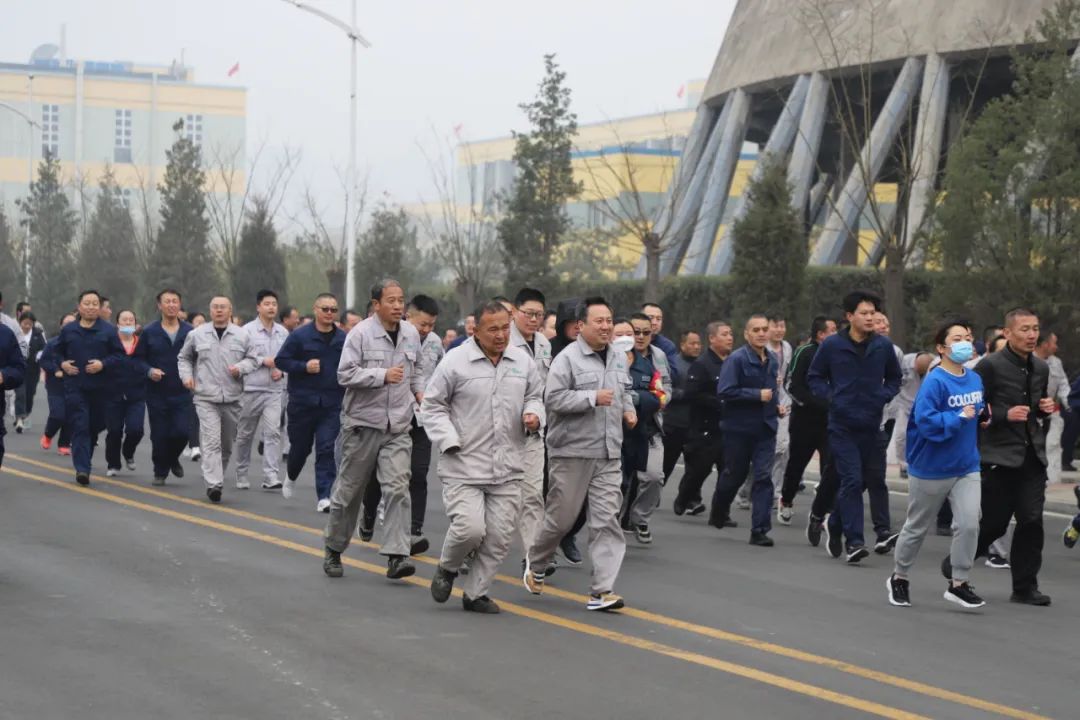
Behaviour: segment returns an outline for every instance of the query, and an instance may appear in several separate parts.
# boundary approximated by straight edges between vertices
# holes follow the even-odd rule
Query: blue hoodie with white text
[[[913,477],[931,480],[953,478],[980,472],[980,457],[978,447],[979,415],[985,406],[982,379],[976,372],[966,369],[961,376],[956,376],[939,366],[930,371],[924,380],[916,397],[907,428],[907,460],[909,472]],[[969,405],[975,406],[975,417],[970,419],[963,417],[962,410]]]

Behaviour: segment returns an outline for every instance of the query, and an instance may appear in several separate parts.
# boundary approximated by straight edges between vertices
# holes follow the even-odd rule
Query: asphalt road
[[[1055,599],[1050,609],[1010,605],[1008,572],[977,566],[972,580],[990,604],[980,612],[966,613],[943,601],[938,565],[948,540],[930,536],[912,576],[913,608],[893,609],[884,598],[890,559],[876,556],[852,568],[807,545],[803,534],[808,497],[797,498],[797,523],[774,529],[775,549],[748,546],[746,526],[721,532],[706,526],[703,518],[676,517],[670,512],[671,489],[653,522],[654,545],[640,547],[631,540],[617,588],[629,605],[621,614],[589,614],[583,607],[588,568],[560,568],[541,598],[528,595],[517,578],[521,551],[514,548],[492,593],[504,609],[498,617],[463,613],[458,597],[439,607],[426,590],[446,525],[434,475],[426,530],[434,545],[411,583],[388,582],[375,546],[356,543],[348,550],[345,578],[331,581],[322,574],[320,533],[325,516],[316,513],[310,469],[293,501],[256,489],[240,492],[227,485],[223,505],[209,505],[196,464],[186,460],[187,478],[151,489],[148,440],[137,453],[138,471],[109,480],[96,474],[88,490],[75,485],[69,460],[38,448],[39,415],[32,433],[6,436],[8,451],[0,481],[0,719],[284,718],[726,718],[1077,718],[1080,696],[1073,682],[1080,661],[1074,607],[1080,556],[1060,546],[1065,516],[1050,515],[1041,587]],[[894,528],[902,523],[903,496],[893,497]]]

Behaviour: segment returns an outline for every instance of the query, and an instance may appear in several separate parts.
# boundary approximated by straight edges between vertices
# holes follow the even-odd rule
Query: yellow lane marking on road
[[[658,654],[756,681],[787,691],[840,705],[881,717],[896,720],[930,720],[923,716],[746,666],[561,617],[501,600],[500,605],[504,611],[578,633],[608,640],[623,645]],[[0,472],[35,481],[117,504],[230,534],[255,540],[315,557],[322,557],[323,553],[318,549],[271,535],[257,532],[77,485],[36,474],[5,467]],[[386,571],[383,567],[350,558],[342,558],[345,565],[382,576]],[[414,576],[405,580],[411,584],[425,588],[430,581]]]
[[[1048,720],[1045,716],[966,695],[942,688],[782,645],[663,615],[633,608],[624,608],[620,614],[647,622],[746,647],[810,664],[828,668],[934,698],[1020,720]],[[210,509],[237,517],[270,524],[304,533],[322,536],[321,529],[219,505],[211,505],[204,501],[182,497],[175,494],[95,475],[95,481],[205,509]],[[581,603],[588,599],[584,596],[548,585],[543,592],[548,595]],[[51,463],[34,460],[18,455],[8,454],[6,458],[23,462],[56,472],[65,470]],[[521,588],[521,578],[501,575],[496,576],[496,580]],[[418,555],[414,560],[433,566],[438,564],[437,559]],[[378,548],[377,544],[356,542],[370,548]]]

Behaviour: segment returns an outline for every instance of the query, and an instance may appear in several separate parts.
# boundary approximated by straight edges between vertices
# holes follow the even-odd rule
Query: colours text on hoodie
[[[982,380],[978,373],[965,369],[962,375],[956,376],[939,366],[930,371],[917,394],[907,430],[907,460],[910,474],[915,477],[929,480],[953,478],[979,472],[980,458],[978,447],[978,417],[985,405]],[[969,419],[963,416],[963,408],[970,405],[975,407],[975,417]]]

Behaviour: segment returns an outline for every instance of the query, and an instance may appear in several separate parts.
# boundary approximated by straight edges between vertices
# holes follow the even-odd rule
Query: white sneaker
[[[237,480],[236,485],[236,489],[241,490],[245,490],[250,489],[250,485],[249,481],[245,480]]]
[[[198,461],[201,459],[202,455],[201,451],[199,447],[195,447],[191,449],[191,454],[190,456],[193,461]]]
[[[330,508],[331,503],[329,499],[320,499],[317,503],[317,512],[324,513],[328,513]]]
[[[782,502],[777,504],[777,514],[778,522],[783,525],[791,525],[794,513],[793,506],[785,506]]]
[[[107,477],[115,477],[118,475],[118,471],[112,468],[108,469],[106,473]]]
[[[749,499],[737,496],[735,502],[736,507],[741,510],[747,510],[751,508],[751,503]]]
[[[294,480],[286,479],[282,487],[282,497],[285,499],[291,499],[293,495],[295,489],[296,481]]]
[[[190,448],[185,448],[182,452],[182,456],[185,458],[190,458],[192,455],[192,449]]]

